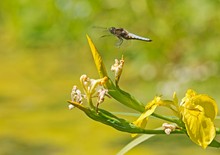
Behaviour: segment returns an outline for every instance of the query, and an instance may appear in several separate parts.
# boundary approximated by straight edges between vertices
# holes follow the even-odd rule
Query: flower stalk
[[[185,134],[195,143],[205,149],[207,146],[220,147],[220,143],[215,140],[216,134],[220,134],[220,129],[215,127],[214,122],[218,112],[217,103],[209,96],[205,94],[197,94],[194,90],[188,89],[184,98],[179,102],[176,93],[174,92],[172,100],[166,100],[162,99],[162,96],[157,96],[145,105],[131,95],[120,88],[119,83],[125,61],[122,55],[121,60],[115,59],[115,63],[111,67],[111,71],[113,71],[115,76],[114,80],[114,84],[108,75],[102,58],[89,36],[87,35],[88,41],[95,64],[99,75],[99,79],[92,79],[84,74],[80,77],[80,82],[83,88],[84,94],[74,85],[71,94],[71,101],[69,101],[69,109],[76,107],[84,112],[89,117],[94,120],[112,127],[120,131],[130,133],[134,135],[139,134]],[[141,113],[140,114],[136,121],[132,122],[125,119],[121,118],[106,110],[99,108],[100,104],[104,103],[106,97],[114,99],[120,103]],[[145,129],[150,117],[154,117],[174,124],[163,123],[164,130]],[[172,117],[155,113],[155,111],[160,105],[169,109],[173,115]],[[89,106],[87,107],[83,105],[83,100],[85,99]],[[94,98],[96,98],[96,107],[94,104]]]

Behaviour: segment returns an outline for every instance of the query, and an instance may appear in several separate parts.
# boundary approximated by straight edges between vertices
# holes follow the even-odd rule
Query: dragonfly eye
[[[117,28],[114,27],[110,27],[109,30],[113,35],[115,33],[115,29]]]
[[[114,31],[115,29],[115,27],[110,27],[109,29],[110,31]]]

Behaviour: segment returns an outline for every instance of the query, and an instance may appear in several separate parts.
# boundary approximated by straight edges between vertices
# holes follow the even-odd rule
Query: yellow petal
[[[158,106],[159,106],[161,102],[161,98],[159,97],[155,97],[154,100],[153,100],[149,103],[147,104],[145,108],[145,112],[142,113],[138,119],[134,122],[133,123],[137,126],[143,128],[146,126],[148,118],[155,110],[157,107]]]
[[[87,39],[92,53],[95,64],[99,74],[101,78],[107,76],[108,76],[107,73],[106,69],[103,62],[102,58],[97,50],[90,37],[87,35]]]
[[[217,105],[218,104],[214,101],[216,100],[214,100],[207,95],[206,95],[200,94],[202,95],[196,95],[196,96],[192,98],[192,101],[194,105],[199,105],[204,108],[205,116],[210,118],[213,121],[217,115],[218,110]]]
[[[197,144],[205,148],[211,143],[214,138],[216,134],[215,127],[213,121],[217,114],[217,106],[216,102],[212,98],[207,95],[203,94],[198,94],[194,91],[192,90],[188,90],[185,97],[184,97],[182,101],[183,103],[180,108],[180,112],[182,116],[182,120],[185,124],[187,131],[188,134],[191,140]]]
[[[211,119],[205,116],[203,108],[200,106],[198,106],[193,109],[191,109],[183,108],[182,111],[183,118],[182,119],[185,124],[187,132],[191,140],[195,143],[205,148],[211,143],[214,138],[216,134],[214,124]]]
[[[190,90],[187,91],[186,95],[183,100],[184,104],[182,106],[186,108],[189,108],[193,106],[193,107],[197,105],[200,105],[204,110],[204,114],[205,116],[211,118],[209,119],[214,120],[217,115],[218,111],[217,103],[215,102],[216,101],[207,95],[205,94],[196,94],[196,92],[190,89]]]

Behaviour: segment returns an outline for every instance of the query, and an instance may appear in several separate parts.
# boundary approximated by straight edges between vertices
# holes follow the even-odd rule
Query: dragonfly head
[[[115,34],[115,29],[117,28],[113,27],[111,27],[108,29],[110,33]]]

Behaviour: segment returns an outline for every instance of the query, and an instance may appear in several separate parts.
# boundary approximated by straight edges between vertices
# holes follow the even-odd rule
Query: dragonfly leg
[[[101,38],[109,36],[113,36],[109,34],[110,35],[105,35],[101,36]]]
[[[116,46],[119,46],[117,47],[121,46],[122,42],[123,44],[123,39],[120,37],[118,37],[119,39],[116,44]]]

